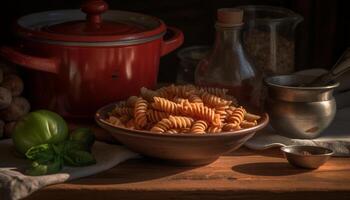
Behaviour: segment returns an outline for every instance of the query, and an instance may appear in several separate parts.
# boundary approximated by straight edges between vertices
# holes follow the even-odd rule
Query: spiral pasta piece
[[[121,101],[115,105],[117,106],[115,107],[127,107],[127,105],[126,101]]]
[[[153,109],[149,109],[146,114],[147,118],[148,121],[151,122],[156,122],[160,121],[164,118],[168,118],[170,114],[166,112],[158,111]]]
[[[146,114],[148,105],[148,102],[142,98],[138,98],[135,103],[134,114],[134,116],[136,128],[138,128],[140,129],[146,126],[147,122],[147,118]]]
[[[180,86],[175,86],[171,87],[172,91],[173,94],[180,97],[187,98],[196,91],[196,88],[192,85],[178,85]]]
[[[184,98],[188,98],[190,94],[193,94],[196,90],[196,88],[192,85],[183,85],[175,86],[173,83],[172,85],[165,87],[161,88],[163,89],[158,90],[159,94],[159,96],[168,98],[170,99],[176,96],[179,97]]]
[[[119,118],[118,118],[114,116],[110,116],[104,121],[111,125],[116,126],[124,127],[124,125]]]
[[[181,130],[175,129],[170,129],[165,132],[167,133],[173,134],[181,132]]]
[[[161,133],[165,132],[170,129],[179,129],[192,127],[191,126],[193,122],[193,119],[191,118],[179,116],[174,116],[170,115],[169,118],[167,118],[163,119],[156,124],[151,128],[151,131]]]
[[[218,107],[229,106],[232,102],[219,97],[214,95],[207,92],[204,92],[200,95],[204,104],[208,105],[208,107],[214,108]]]
[[[226,131],[230,131],[239,130],[240,128],[239,124],[235,123],[228,123],[224,125],[222,129],[222,130]]]
[[[154,125],[150,130],[157,133],[163,133],[172,128],[172,124],[170,120],[168,119],[170,118],[165,118],[163,119]]]
[[[133,116],[134,110],[133,108],[126,107],[122,107],[116,106],[118,107],[115,107],[111,114],[114,115],[122,116],[125,115],[129,116]]]
[[[227,115],[232,115],[236,108],[235,106],[229,106],[226,110]]]
[[[181,96],[182,97],[191,99],[190,98],[190,96],[195,93],[196,89],[193,85],[181,85],[176,88],[177,90],[176,92],[177,96]]]
[[[138,99],[138,97],[136,96],[131,96],[127,99],[126,104],[128,107],[134,107],[136,102]]]
[[[190,128],[184,128],[180,129],[170,129],[165,132],[166,133],[174,134],[177,133],[183,133],[181,134],[185,133],[189,133],[190,132]]]
[[[188,99],[186,99],[179,97],[174,97],[173,100],[175,103],[182,105],[184,105],[184,104],[189,102]]]
[[[172,84],[172,85],[160,88],[156,90],[157,95],[156,96],[164,98],[171,99],[175,97],[177,95],[173,92],[173,88],[176,86]]]
[[[191,129],[189,128],[183,128],[179,130],[179,133],[189,133]]]
[[[207,87],[198,87],[199,90],[202,94],[202,92],[206,92],[222,98],[224,98],[226,94],[228,91],[228,89],[222,88],[224,89],[219,88]]]
[[[159,94],[156,91],[150,90],[144,87],[143,86],[140,90],[141,97],[145,99],[149,102],[152,102],[153,101],[153,97],[157,96]]]
[[[171,127],[176,129],[183,128],[187,128],[191,127],[192,124],[194,120],[192,118],[180,116],[174,116],[170,115],[169,117],[169,121],[170,120],[172,124],[171,123]]]
[[[240,108],[236,108],[233,112],[232,115],[228,116],[227,118],[227,122],[236,124],[238,125],[243,121],[244,117],[246,111],[241,107],[238,107]]]
[[[220,126],[221,124],[220,115],[215,113],[216,112],[212,109],[208,107],[201,104],[200,104],[188,103],[190,104],[186,104],[182,109],[182,112],[187,115],[192,117],[200,119],[205,120],[215,125]]]
[[[154,97],[154,103],[152,105],[153,108],[160,111],[167,112],[171,114],[175,114],[179,113],[179,110],[181,105],[175,103],[171,101],[164,98],[158,97]]]
[[[253,122],[259,120],[261,117],[257,115],[250,113],[246,112],[244,116],[244,118],[246,121]]]
[[[194,133],[201,134],[205,133],[206,128],[207,130],[208,125],[206,121],[200,120],[198,120],[194,122],[191,128],[191,132]]]
[[[188,101],[192,103],[196,103],[203,104],[203,101],[202,100],[198,95],[194,94],[190,94],[188,97]]]
[[[124,124],[132,118],[128,115],[121,115],[123,116],[119,117],[119,120]]]
[[[225,94],[227,95],[221,96],[221,97],[227,100],[231,101],[234,106],[238,106],[238,100],[234,97],[231,95]]]
[[[209,126],[207,130],[208,133],[218,133],[222,131],[221,127],[215,126],[211,125],[213,126]]]
[[[233,105],[237,106],[238,105],[238,101],[237,100],[234,96],[227,94],[228,90],[229,89],[221,88],[205,87],[199,87],[199,92],[201,93],[206,92],[219,97],[224,99],[228,101],[231,101]]]
[[[227,111],[228,107],[229,106],[225,106],[221,107],[215,108],[215,113],[220,115],[221,122],[225,122],[226,119],[228,115]]]
[[[257,125],[257,121],[247,121],[245,120],[241,122],[240,126],[243,128],[249,128],[253,127]]]

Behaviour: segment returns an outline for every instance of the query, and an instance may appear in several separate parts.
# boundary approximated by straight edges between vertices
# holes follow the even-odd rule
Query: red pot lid
[[[104,21],[99,24],[90,24],[85,21],[74,21],[72,22],[68,22],[60,24],[43,27],[42,31],[43,30],[50,33],[63,34],[67,35],[88,36],[96,36],[119,35],[134,34],[143,32],[147,30],[144,26],[138,26],[134,24],[121,23],[109,21]]]
[[[156,18],[142,14],[120,11],[108,11],[108,5],[102,0],[88,0],[81,6],[81,11],[75,10],[68,10],[50,11],[41,13],[37,13],[22,17],[17,22],[17,28],[16,32],[20,35],[26,37],[26,38],[44,40],[48,42],[69,44],[69,42],[89,43],[94,42],[113,42],[113,44],[128,44],[141,43],[162,37],[165,32],[165,26],[163,22]]]

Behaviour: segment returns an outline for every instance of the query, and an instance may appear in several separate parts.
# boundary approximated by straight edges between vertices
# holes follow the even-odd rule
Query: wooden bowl
[[[146,156],[165,160],[178,165],[202,165],[210,163],[214,161],[224,154],[237,149],[241,146],[254,135],[256,131],[260,130],[268,124],[269,119],[268,115],[264,113],[257,126],[251,128],[243,129],[231,132],[227,132],[207,134],[193,134],[189,133],[183,134],[169,134],[165,133],[161,134],[148,131],[132,130],[114,126],[104,121],[108,113],[115,107],[115,102],[99,109],[95,116],[95,120],[102,128],[106,130],[116,139],[132,150]]]

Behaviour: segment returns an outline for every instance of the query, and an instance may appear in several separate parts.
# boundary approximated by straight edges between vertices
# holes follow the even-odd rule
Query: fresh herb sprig
[[[62,170],[63,166],[73,166],[78,167],[91,165],[97,163],[94,157],[91,153],[91,148],[94,141],[94,137],[93,132],[89,129],[85,128],[81,128],[76,130],[71,134],[79,133],[79,137],[70,137],[70,139],[64,141],[57,144],[43,144],[32,147],[25,153],[26,157],[32,161],[31,167],[27,171],[27,175],[37,176],[56,173]]]

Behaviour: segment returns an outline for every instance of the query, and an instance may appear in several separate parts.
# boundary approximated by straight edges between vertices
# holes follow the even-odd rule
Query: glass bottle
[[[242,21],[243,15],[243,10],[231,8],[218,9],[218,20],[216,24],[216,38],[213,50],[211,53],[198,64],[195,74],[195,81],[197,85],[212,87],[229,88],[229,93],[238,99],[240,105],[251,105],[256,107],[260,107],[260,95],[262,82],[262,78],[246,55],[242,42],[242,31],[243,25]]]

